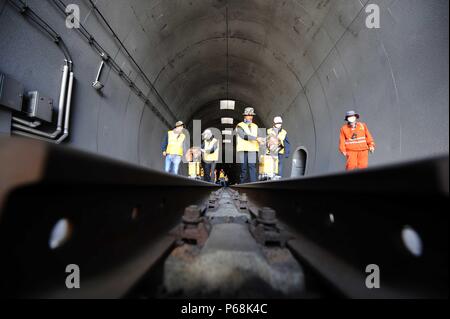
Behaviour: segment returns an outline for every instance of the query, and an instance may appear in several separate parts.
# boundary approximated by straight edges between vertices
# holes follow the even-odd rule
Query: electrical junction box
[[[23,96],[24,88],[22,84],[15,80],[4,74],[0,73],[0,106],[8,108],[17,111],[22,111]]]
[[[40,96],[39,91],[28,92],[26,96],[24,110],[27,114],[30,117],[48,122],[52,122],[53,100],[49,98]]]

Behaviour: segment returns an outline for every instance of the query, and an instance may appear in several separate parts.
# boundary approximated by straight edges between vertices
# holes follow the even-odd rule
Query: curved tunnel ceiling
[[[172,15],[170,4],[163,1],[151,9],[159,13],[152,13],[153,22],[171,36],[163,37],[154,50],[169,53],[168,63],[164,65],[154,83],[168,100],[173,109],[179,110],[177,115],[183,118],[194,112],[205,103],[220,98],[229,97],[242,100],[259,109],[266,120],[275,104],[282,104],[281,109],[286,108],[303,88],[301,80],[302,66],[310,64],[306,49],[322,24],[324,18],[332,6],[330,2],[298,1],[219,1],[205,10],[205,3],[182,1],[176,9],[184,15]],[[221,86],[221,91],[210,91],[209,86]],[[196,14],[190,14],[191,9]],[[294,26],[289,22],[295,21]]]
[[[368,124],[378,144],[378,151],[371,159],[372,164],[383,164],[448,152],[448,0],[370,0],[98,0],[94,2],[170,108],[168,113],[148,87],[148,95],[168,121],[201,119],[214,124],[224,113],[219,110],[218,100],[228,98],[240,101],[240,106],[249,105],[257,109],[259,126],[270,126],[274,116],[283,115],[293,148],[305,147],[309,155],[308,173],[323,173],[342,170],[344,162],[337,149],[337,141],[345,110],[356,109]],[[92,70],[98,66],[98,58],[78,34],[64,28],[52,2],[30,0],[29,5],[60,30],[73,53],[78,86],[76,91],[71,145],[162,170],[159,146],[167,127],[124,86],[113,72],[107,73],[103,97],[92,92]],[[5,54],[0,55],[0,69],[10,73],[18,73],[19,79],[27,83],[37,64],[29,62],[37,58],[15,48],[24,36],[20,30],[32,30],[30,25],[19,21],[16,14],[7,8],[7,0],[0,0],[0,24],[5,32],[0,39]],[[144,88],[143,81],[88,1],[79,0],[83,23],[113,55],[131,78]],[[382,24],[380,29],[368,29],[365,24],[366,17],[365,6],[370,3],[379,4]],[[49,46],[30,40],[21,46]],[[4,57],[17,55],[27,58],[13,60]],[[49,54],[56,60],[61,57],[49,49]],[[43,91],[56,91],[42,83]],[[235,119],[241,117],[236,110]]]

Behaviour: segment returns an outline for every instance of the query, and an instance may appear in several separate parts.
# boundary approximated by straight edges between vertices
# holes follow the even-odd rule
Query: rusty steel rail
[[[203,244],[210,228],[199,231],[204,212],[219,209],[219,198],[223,191],[210,184],[162,173],[62,147],[29,140],[6,139],[0,141],[0,247],[2,254],[0,288],[3,297],[86,298],[109,298],[126,297],[136,287],[146,283],[145,277],[157,270],[176,245],[174,241],[182,239]],[[449,194],[448,171],[448,157],[433,159],[352,173],[242,185],[228,192],[238,211],[249,212],[253,217],[248,226],[251,233],[261,245],[276,243],[289,249],[314,277],[322,280],[325,288],[349,298],[409,298],[448,297],[448,219],[447,215]],[[82,278],[81,289],[66,289],[66,267],[69,263],[79,265]],[[367,264],[380,266],[380,289],[368,289],[365,284]],[[246,223],[238,217],[221,217],[218,212],[210,217],[219,222]],[[406,230],[418,246],[408,249],[402,237]],[[55,231],[62,222],[66,232]],[[280,230],[274,216],[288,233]]]
[[[300,260],[343,296],[353,298],[448,298],[448,242],[449,160],[446,156],[352,173],[243,185],[233,188],[244,194],[252,212],[257,215],[257,210],[251,206],[261,207],[268,206],[275,210],[280,221],[296,237],[287,244]],[[379,267],[381,288],[368,290],[365,283],[367,277],[366,266],[374,264]],[[413,244],[409,251],[406,242]]]
[[[162,173],[62,147],[57,147],[40,142],[13,138],[0,140],[0,245],[2,253],[0,288],[2,297],[85,298],[112,298],[123,297],[155,263],[169,251],[175,239],[167,234],[180,222],[186,206],[205,202],[211,192],[217,188],[208,184]],[[71,263],[80,267],[82,289],[67,289],[65,282],[67,275],[65,267]],[[55,247],[51,240],[51,234],[58,222],[66,227]]]

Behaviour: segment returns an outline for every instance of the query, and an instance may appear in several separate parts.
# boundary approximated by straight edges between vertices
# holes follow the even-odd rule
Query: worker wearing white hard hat
[[[281,116],[276,116],[273,121],[273,127],[267,130],[267,134],[269,137],[272,136],[277,137],[279,143],[276,152],[278,155],[278,175],[282,177],[283,171],[283,159],[289,158],[290,154],[290,145],[287,132],[283,127],[283,120]]]
[[[263,138],[258,136],[258,126],[253,121],[254,117],[256,114],[253,107],[247,107],[243,114],[244,120],[237,125],[236,130],[237,137],[236,150],[237,159],[241,167],[240,182],[242,184],[250,182],[250,183],[257,182],[257,169],[258,155],[260,148],[260,144],[264,143]]]
[[[212,131],[210,129],[206,129],[202,135],[202,148],[201,146],[203,157],[203,161],[204,175],[205,181],[210,182],[212,181],[212,175],[215,171],[216,165],[219,159],[219,143],[217,139],[213,135]]]

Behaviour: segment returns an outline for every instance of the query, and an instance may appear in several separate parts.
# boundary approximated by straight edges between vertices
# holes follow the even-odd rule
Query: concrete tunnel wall
[[[344,159],[337,153],[339,131],[346,109],[356,109],[372,131],[378,146],[377,152],[371,157],[371,164],[376,165],[448,153],[448,67],[448,0],[440,0],[165,0],[99,0],[95,3],[170,107],[169,113],[146,85],[110,33],[86,0],[70,0],[80,6],[82,23],[148,95],[168,121],[192,119],[194,114],[212,114],[204,122],[208,124],[220,119],[219,105],[211,106],[210,102],[228,97],[242,101],[256,108],[262,126],[270,124],[274,116],[282,115],[294,149],[301,146],[308,150],[308,174],[343,171]],[[163,169],[160,144],[167,128],[155,115],[126,85],[114,71],[104,70],[101,80],[105,85],[101,96],[91,86],[101,59],[77,31],[65,28],[65,18],[50,1],[28,0],[28,4],[62,35],[73,57],[76,80],[69,145],[156,169]],[[57,101],[63,56],[60,50],[36,27],[18,14],[5,0],[0,0],[0,71],[9,74],[26,85],[27,90],[38,90]],[[381,9],[381,29],[367,29],[365,23],[367,14],[364,9],[367,3],[377,3]],[[284,172],[290,174],[290,160]]]

